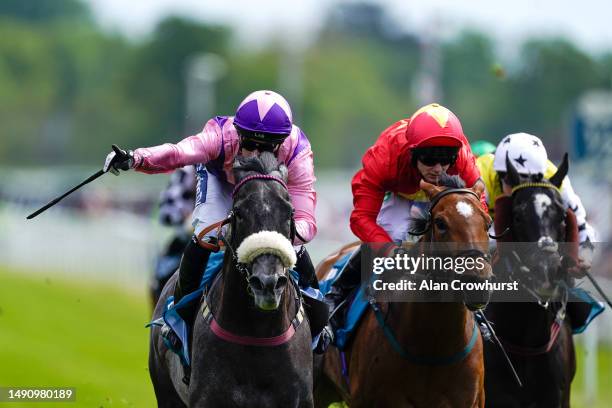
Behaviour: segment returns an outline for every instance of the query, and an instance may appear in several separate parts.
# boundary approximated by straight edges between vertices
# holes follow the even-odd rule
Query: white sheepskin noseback
[[[281,234],[275,231],[260,231],[245,238],[237,250],[238,261],[241,263],[249,264],[258,256],[264,254],[270,254],[278,256],[283,264],[285,268],[292,268],[295,264],[297,259],[295,251],[290,241]]]

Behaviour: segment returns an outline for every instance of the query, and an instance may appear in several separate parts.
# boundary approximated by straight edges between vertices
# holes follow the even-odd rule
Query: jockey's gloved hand
[[[132,168],[134,164],[134,160],[133,151],[126,151],[121,149],[116,145],[112,145],[113,151],[107,155],[103,168],[103,172],[110,172],[115,175],[119,175],[119,170],[128,170]]]
[[[577,270],[574,274],[576,278],[582,278],[590,271],[592,264],[594,248],[593,244],[588,239],[585,241],[580,243],[578,254],[578,261]]]

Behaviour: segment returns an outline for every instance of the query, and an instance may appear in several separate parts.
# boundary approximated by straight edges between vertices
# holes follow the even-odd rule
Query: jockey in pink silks
[[[296,238],[293,243],[297,253],[297,262],[295,268],[299,273],[301,286],[316,282],[311,260],[303,244],[313,239],[317,231],[315,217],[316,194],[314,187],[313,155],[309,141],[301,129],[293,124],[290,106],[282,96],[272,91],[262,90],[251,93],[240,104],[234,116],[217,116],[209,120],[200,133],[186,138],[176,144],[168,143],[162,145],[130,151],[112,152],[107,156],[103,169],[118,174],[120,170],[133,169],[147,174],[165,173],[187,165],[195,165],[198,180],[195,206],[192,223],[195,235],[185,249],[180,265],[178,283],[175,288],[175,304],[183,297],[198,288],[211,251],[198,245],[196,237],[208,226],[227,217],[232,205],[232,192],[234,185],[232,167],[236,156],[253,156],[265,151],[273,152],[279,161],[288,167],[288,190],[295,213]],[[203,240],[213,243],[217,240],[216,229],[205,234]],[[185,321],[192,321],[194,310],[181,313]]]

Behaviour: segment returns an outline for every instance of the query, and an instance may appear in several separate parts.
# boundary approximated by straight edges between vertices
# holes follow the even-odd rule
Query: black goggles
[[[254,151],[256,150],[262,152],[266,151],[267,152],[274,152],[281,144],[269,143],[263,142],[251,139],[245,138],[241,138],[240,143],[240,147],[248,151]]]
[[[434,166],[438,163],[443,166],[450,165],[454,164],[457,158],[456,154],[455,156],[422,156],[418,157],[418,161],[422,163],[427,166]]]
[[[426,166],[434,166],[439,163],[443,166],[455,164],[458,154],[458,148],[450,147],[434,147],[432,148],[427,148],[413,149],[413,157]]]
[[[240,137],[240,147],[246,150],[251,151],[257,150],[261,152],[265,151],[274,152],[284,141],[289,135],[287,134],[273,134],[248,131],[237,126],[235,127]]]

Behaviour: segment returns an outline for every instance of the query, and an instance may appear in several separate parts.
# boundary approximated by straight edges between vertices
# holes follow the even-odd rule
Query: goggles
[[[281,144],[269,143],[242,137],[240,140],[240,147],[248,151],[253,151],[257,150],[261,152],[275,152],[280,145]]]
[[[256,132],[246,130],[236,126],[235,127],[240,137],[240,147],[248,151],[252,151],[257,150],[261,152],[267,151],[268,152],[275,152],[289,135],[287,134],[275,134]]]
[[[450,165],[454,164],[458,156],[454,155],[455,156],[420,156],[416,159],[426,166],[432,167],[439,163],[439,164],[443,166]]]
[[[454,164],[457,159],[459,148],[453,147],[427,147],[425,148],[416,148],[412,150],[413,158],[413,165],[416,165],[417,160],[426,166],[434,166],[439,163],[443,166]]]

